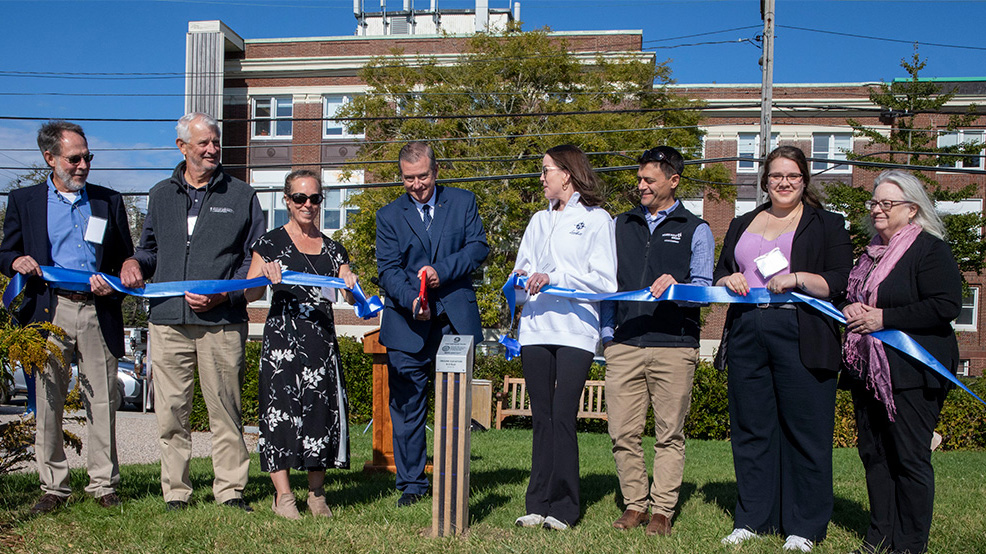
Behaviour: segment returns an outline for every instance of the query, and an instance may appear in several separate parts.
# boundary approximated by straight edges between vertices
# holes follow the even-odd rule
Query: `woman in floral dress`
[[[317,287],[293,286],[280,283],[282,270],[341,277],[351,289],[357,278],[349,269],[347,253],[343,246],[323,235],[318,226],[320,205],[323,199],[320,178],[313,171],[299,170],[289,174],[285,181],[284,200],[289,216],[288,223],[263,235],[253,246],[253,256],[248,278],[264,275],[273,283],[270,309],[265,325],[260,365],[259,401],[260,405],[260,434],[259,443],[261,470],[269,472],[276,491],[271,509],[280,516],[292,519],[300,518],[289,482],[289,469],[307,471],[309,488],[307,503],[311,514],[318,516],[332,516],[324,495],[323,483],[326,468],[349,468],[349,441],[347,397],[330,302]],[[263,296],[264,286],[246,291],[248,300],[253,301]],[[353,303],[351,292],[343,291],[348,302]]]

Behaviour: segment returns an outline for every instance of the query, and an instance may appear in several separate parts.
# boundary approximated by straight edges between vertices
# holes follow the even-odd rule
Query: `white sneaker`
[[[783,550],[790,551],[811,552],[813,547],[813,542],[810,540],[800,536],[794,535],[788,535],[783,546]]]
[[[724,545],[738,545],[745,541],[758,537],[757,534],[747,529],[736,528],[727,536],[720,541]]]
[[[544,520],[543,524],[543,528],[547,529],[560,531],[569,529],[568,525],[558,520],[552,516],[547,516]]]
[[[545,519],[544,517],[538,514],[532,514],[534,513],[518,517],[515,521],[515,525],[519,527],[540,527],[544,523]]]

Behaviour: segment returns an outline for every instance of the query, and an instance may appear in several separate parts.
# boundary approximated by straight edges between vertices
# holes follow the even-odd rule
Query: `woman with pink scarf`
[[[956,371],[959,354],[957,341],[950,323],[961,311],[962,278],[948,244],[944,242],[944,227],[920,181],[908,172],[894,170],[882,172],[876,180],[872,200],[866,202],[875,236],[850,274],[846,307],[847,333],[843,354],[853,398],[858,431],[858,450],[865,469],[870,508],[870,524],[859,552],[923,553],[927,549],[934,495],[934,473],[931,463],[931,440],[949,385],[947,381],[914,360],[872,338],[869,334],[889,327],[907,333],[952,372]]]

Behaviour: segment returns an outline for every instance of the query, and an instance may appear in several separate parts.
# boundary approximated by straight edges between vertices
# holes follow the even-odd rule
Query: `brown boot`
[[[274,500],[272,504],[272,510],[278,515],[285,518],[295,520],[301,519],[296,506],[296,499],[291,491],[287,493],[279,494],[275,493]]]
[[[650,519],[650,514],[647,512],[642,512],[631,509],[628,508],[613,524],[614,528],[622,530],[628,530],[648,523]]]
[[[671,534],[671,523],[669,518],[661,514],[654,514],[651,519],[651,520],[646,529],[646,533],[648,536],[659,535],[666,536]]]
[[[323,488],[321,487],[314,490],[309,490],[307,502],[309,510],[313,516],[320,517],[331,517],[332,513],[325,500],[325,493]]]

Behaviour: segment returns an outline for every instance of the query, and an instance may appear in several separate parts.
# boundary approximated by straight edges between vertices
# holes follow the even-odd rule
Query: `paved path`
[[[117,413],[117,442],[119,465],[153,463],[160,461],[160,454],[155,414],[136,411],[122,410]],[[78,454],[71,448],[65,450],[71,468],[84,468],[87,454],[87,440],[85,427],[74,423],[66,423],[65,428],[81,437],[83,444],[82,453]],[[211,457],[212,432],[192,432],[192,457]],[[0,405],[0,422],[8,421],[19,417],[25,411],[22,405]],[[252,452],[256,451],[257,434],[255,429],[247,428],[246,438],[248,450]],[[19,471],[36,471],[36,466],[32,463]]]

